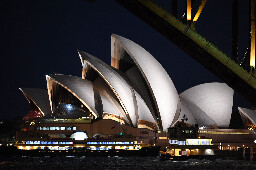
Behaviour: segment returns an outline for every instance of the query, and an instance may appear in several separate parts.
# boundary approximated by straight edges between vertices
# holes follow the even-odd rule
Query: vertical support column
[[[250,66],[251,68],[250,63],[251,47],[251,0],[249,0],[247,1],[248,5],[248,17],[249,15],[248,24],[248,48],[247,48],[242,60],[240,64],[245,70],[249,72],[250,70]]]
[[[251,27],[250,36],[251,41],[250,48],[251,46],[250,51],[250,66],[254,68],[255,68],[255,0],[251,0],[250,5],[250,29]]]
[[[238,60],[238,0],[233,0],[232,9],[232,57],[235,62],[239,61]]]
[[[178,13],[177,6],[178,8],[178,4],[177,0],[172,0],[172,15],[177,18]]]

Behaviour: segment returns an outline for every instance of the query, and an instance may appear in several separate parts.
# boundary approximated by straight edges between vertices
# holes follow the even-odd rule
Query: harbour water
[[[76,157],[72,156],[60,157],[51,157],[48,156],[44,157],[18,157],[0,158],[0,169],[37,169],[35,170],[44,169],[48,170],[53,169],[114,169],[174,169],[229,169],[256,169],[256,162],[252,162],[239,160],[216,160],[212,161],[206,160],[200,160],[192,159],[185,161],[180,161],[166,160],[162,161],[159,157],[101,157]]]

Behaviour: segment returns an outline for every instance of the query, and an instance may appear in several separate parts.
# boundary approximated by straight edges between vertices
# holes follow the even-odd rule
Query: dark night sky
[[[110,64],[110,35],[113,33],[123,36],[139,44],[152,54],[163,66],[169,74],[175,85],[179,93],[191,87],[202,83],[213,82],[221,82],[222,81],[183,52],[177,46],[118,4],[113,0],[101,0],[91,3],[81,0],[0,0],[0,35],[1,48],[0,52],[1,60],[1,95],[2,93],[0,118],[9,118],[19,115],[23,116],[29,111],[29,105],[25,98],[18,88],[25,87],[46,88],[46,84],[45,75],[53,73],[60,73],[77,76],[81,76],[81,64],[76,50],[80,49],[90,53],[109,64]],[[231,0],[208,0],[205,8],[202,13],[196,26],[197,31],[207,38],[211,42],[230,56],[231,52]],[[241,57],[245,50],[248,44],[248,1],[239,1],[239,56]],[[235,111],[238,106],[251,108],[250,104],[236,94],[234,100]],[[180,16],[184,13],[184,9],[180,8],[179,14]],[[184,7],[184,2],[179,0],[180,7]],[[167,10],[171,3],[165,1]],[[158,2],[163,2],[163,0],[158,0]]]

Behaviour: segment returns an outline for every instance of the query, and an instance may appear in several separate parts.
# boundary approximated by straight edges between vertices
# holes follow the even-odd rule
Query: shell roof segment
[[[49,100],[48,93],[46,89],[30,88],[20,88],[20,89],[30,103],[30,99],[35,104],[43,115],[47,115],[52,113],[51,112]]]
[[[209,126],[216,125],[216,122],[197,106],[197,105],[190,101],[188,101],[185,99],[184,99],[181,97],[182,106],[181,115],[184,113],[187,117],[189,121],[189,118],[192,122],[189,122],[189,123],[193,124],[194,120],[192,119],[194,118],[196,122],[200,127],[205,126]],[[189,114],[191,113],[192,115]]]
[[[139,120],[145,120],[149,122],[156,123],[156,121],[151,114],[151,113],[145,102],[137,92],[135,90],[135,94],[138,107]]]
[[[66,75],[48,75],[48,79],[49,78],[60,85],[66,89],[82,102],[90,111],[96,118],[99,116],[95,108],[95,104],[94,95],[93,86],[92,82],[83,79],[79,77],[72,76]]]
[[[100,95],[101,100],[102,108],[103,113],[107,113],[112,114],[116,116],[121,117],[127,122],[128,122],[128,118],[127,120],[125,113],[122,108],[118,100],[110,88],[101,77],[98,77],[94,82],[94,86],[98,91]]]
[[[85,52],[79,50],[79,54],[82,59],[90,65],[93,69],[99,73],[99,74],[106,82],[110,87],[120,102],[123,109],[131,121],[132,125],[136,127],[138,122],[138,114],[136,101],[134,91],[133,93],[133,88],[123,79],[121,75],[118,74],[113,68],[97,58]]]
[[[128,53],[138,68],[143,76],[154,100],[154,105],[155,103],[158,116],[160,116],[162,124],[162,128],[166,131],[170,126],[178,108],[179,97],[175,87],[171,79],[165,70],[159,62],[148,52],[143,48],[137,44],[123,37],[113,34],[111,37],[111,64],[118,69],[118,63],[121,59],[120,52],[124,50]],[[118,52],[115,51],[120,51]]]
[[[207,83],[196,86],[193,87],[187,90],[180,94],[181,97],[185,99],[189,102],[194,104],[197,106],[213,120],[215,121],[217,126],[222,127],[228,127],[230,123],[231,116],[233,103],[233,97],[234,91],[227,84],[223,83],[219,83],[215,82],[216,83]]]
[[[247,118],[256,126],[256,112],[253,110],[252,110],[245,108],[238,107],[239,113],[240,111],[241,116],[243,116]]]
[[[186,101],[184,101],[181,97],[181,110],[179,114],[179,116],[177,120],[178,122],[179,120],[181,122],[183,118],[185,122],[190,124],[193,125],[198,124],[194,116],[194,115],[190,109],[193,109],[188,107],[190,106],[187,106]]]

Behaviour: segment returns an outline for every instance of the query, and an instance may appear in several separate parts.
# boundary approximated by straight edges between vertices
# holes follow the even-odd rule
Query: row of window
[[[73,144],[73,142],[66,142],[58,141],[60,142],[56,141],[26,141],[26,144]]]
[[[134,142],[87,142],[87,144],[95,144],[99,145],[104,144],[108,145],[109,144],[134,144]]]
[[[186,145],[186,141],[182,141],[174,140],[169,140],[169,144],[183,145]]]
[[[37,130],[76,130],[76,127],[72,127],[68,126],[70,127],[37,127]]]
[[[169,144],[182,145],[211,145],[211,139],[187,139],[186,141],[170,140],[169,139]]]

